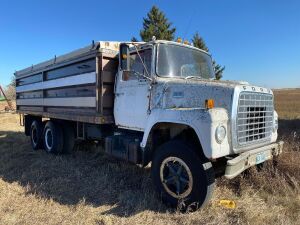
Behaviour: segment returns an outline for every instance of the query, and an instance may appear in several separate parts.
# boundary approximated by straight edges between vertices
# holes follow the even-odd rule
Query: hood
[[[229,81],[216,81],[189,79],[188,80],[172,78],[164,79],[166,78],[159,78],[153,88],[153,99],[152,104],[153,108],[205,108],[205,99],[213,99],[215,103],[215,107],[219,107],[224,108],[228,110],[228,113],[231,109],[232,101],[235,87],[243,85],[241,82]]]

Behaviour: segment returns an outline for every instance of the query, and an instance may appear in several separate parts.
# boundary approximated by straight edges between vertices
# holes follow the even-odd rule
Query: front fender
[[[200,141],[203,151],[204,155],[208,158],[218,158],[227,155],[231,153],[231,149],[230,144],[228,137],[230,137],[229,132],[229,124],[228,114],[226,110],[222,108],[214,108],[209,110],[201,108],[174,108],[170,109],[153,109],[150,114],[145,127],[144,134],[141,144],[142,149],[146,147],[149,134],[152,128],[155,124],[164,122],[180,124],[186,125],[192,128],[196,133]],[[215,139],[215,130],[219,125],[223,125],[226,129],[227,132],[225,140],[220,144]]]

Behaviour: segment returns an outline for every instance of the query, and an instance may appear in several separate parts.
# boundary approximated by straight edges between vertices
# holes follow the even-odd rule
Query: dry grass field
[[[277,90],[274,90],[275,102],[275,107],[281,119],[300,119],[300,89],[285,89],[279,90],[281,89]]]
[[[259,172],[254,168],[248,173],[229,181],[222,178],[217,179],[214,195],[210,203],[205,209],[190,213],[183,214],[169,209],[162,205],[154,193],[149,168],[143,169],[117,161],[106,156],[95,145],[79,146],[74,154],[57,156],[47,154],[43,151],[32,151],[29,140],[23,133],[23,128],[19,126],[18,115],[9,113],[0,113],[0,224],[153,224],[158,225],[173,224],[300,224],[300,95],[300,90],[288,90],[286,91],[275,91],[276,108],[280,116],[279,129],[280,138],[286,141],[284,152],[278,160],[278,164],[274,167],[270,162]],[[234,200],[237,206],[234,210],[217,205],[220,199],[227,199]]]

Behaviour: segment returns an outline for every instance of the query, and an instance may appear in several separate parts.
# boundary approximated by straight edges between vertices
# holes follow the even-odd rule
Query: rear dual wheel
[[[42,121],[34,120],[31,125],[30,133],[31,141],[32,148],[35,150],[43,148],[49,153],[59,154],[64,153],[71,153],[74,147],[75,141],[75,133],[73,128],[70,124],[66,123],[61,123],[57,121],[48,121],[45,125]]]
[[[32,147],[34,150],[38,150],[38,149],[42,148],[43,144],[42,135],[43,137],[43,125],[42,121],[36,120],[34,120],[31,125],[30,130],[30,138]]]

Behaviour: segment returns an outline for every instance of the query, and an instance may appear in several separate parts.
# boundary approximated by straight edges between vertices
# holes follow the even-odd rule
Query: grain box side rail
[[[22,70],[15,73],[16,79],[16,88],[17,98],[16,96],[17,111],[21,114],[26,114],[52,118],[76,121],[81,122],[101,124],[113,123],[114,80],[118,65],[117,51],[119,43],[115,42],[97,42],[92,45],[53,59]]]

